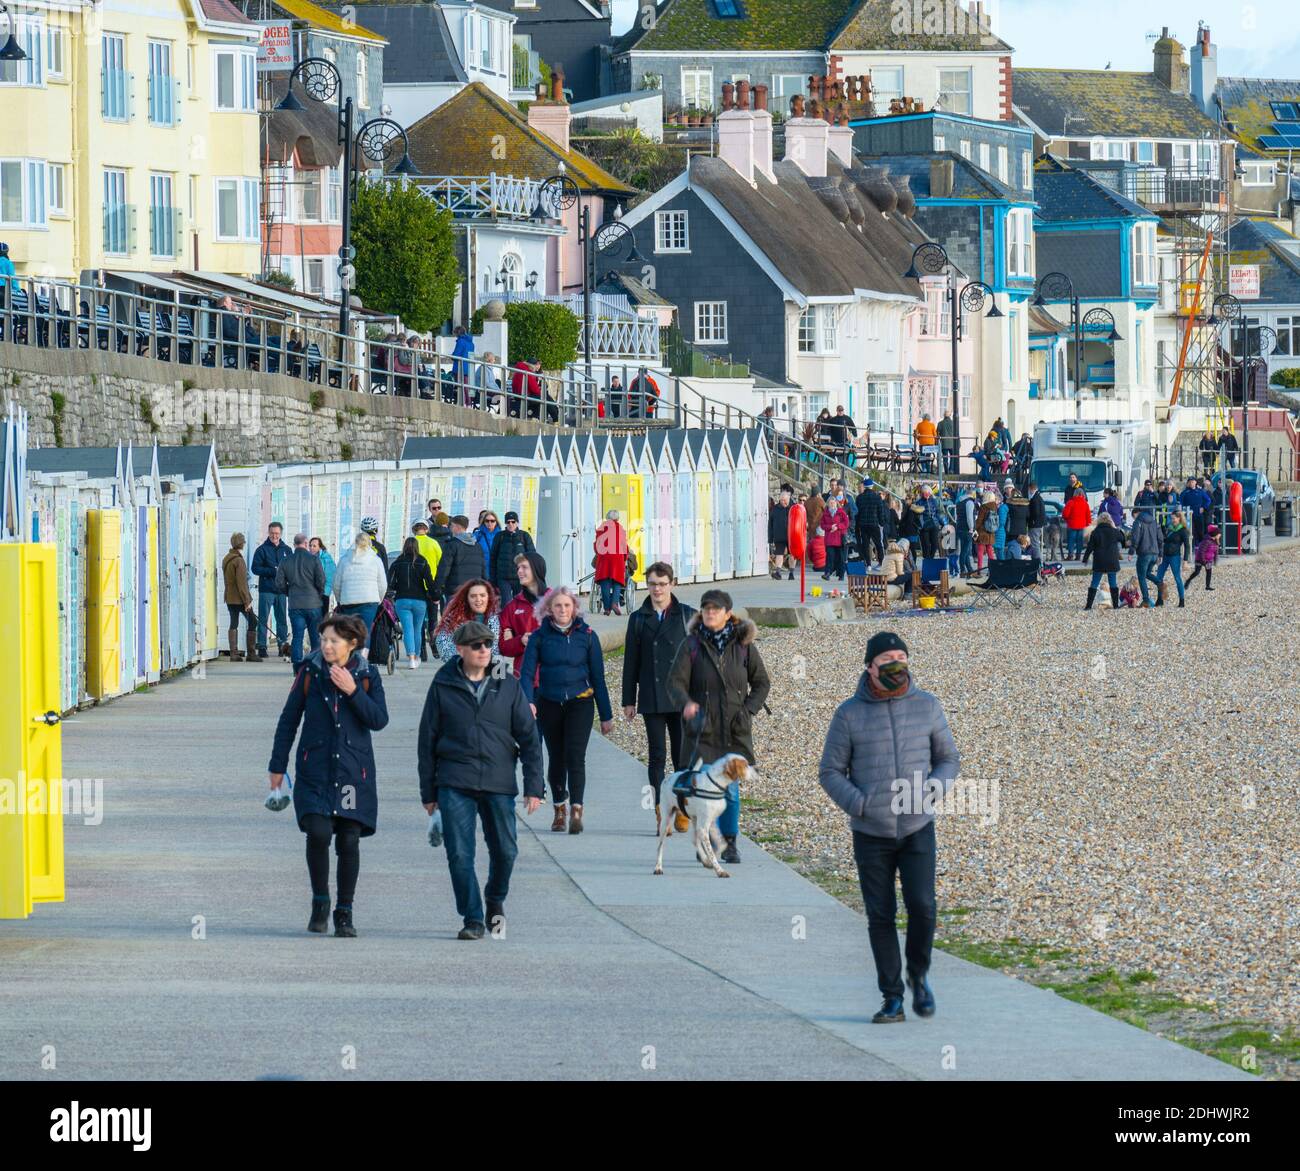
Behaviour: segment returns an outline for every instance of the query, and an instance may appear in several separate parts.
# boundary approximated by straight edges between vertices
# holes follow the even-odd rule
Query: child
[[[957,578],[960,574],[960,566],[958,552],[958,539],[955,525],[951,522],[946,524],[941,528],[939,545],[941,554],[946,558],[950,578]]]
[[[1213,567],[1217,557],[1217,544],[1218,526],[1211,523],[1206,527],[1205,535],[1195,548],[1195,569],[1184,583],[1185,588],[1205,569],[1206,591],[1212,590],[1211,580]]]

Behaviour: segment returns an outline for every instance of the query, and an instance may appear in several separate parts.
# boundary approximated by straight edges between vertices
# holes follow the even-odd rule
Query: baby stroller
[[[399,653],[399,645],[401,641],[401,626],[396,614],[391,597],[385,596],[381,602],[371,629],[369,659],[374,664],[385,663],[389,676],[394,673]]]

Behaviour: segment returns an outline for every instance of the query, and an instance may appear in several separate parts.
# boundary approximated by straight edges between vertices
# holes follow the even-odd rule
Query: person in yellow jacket
[[[442,553],[442,547],[438,542],[428,535],[429,525],[427,519],[419,518],[412,523],[411,530],[421,554],[429,564],[431,574],[436,577],[437,572]]]

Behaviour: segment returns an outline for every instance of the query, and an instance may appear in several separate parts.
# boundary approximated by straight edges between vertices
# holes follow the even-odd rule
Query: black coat
[[[768,543],[788,544],[789,536],[789,515],[792,505],[783,505],[778,502],[769,505],[768,530]]]
[[[1008,500],[1008,512],[1006,534],[1008,541],[1027,534],[1030,527],[1030,503],[1017,493]]]
[[[482,547],[468,534],[461,536],[454,535],[442,542],[442,551],[434,584],[435,596],[450,598],[458,589],[469,581],[482,578],[484,567]]]
[[[1092,558],[1094,572],[1116,572],[1120,570],[1123,542],[1123,533],[1111,524],[1098,523],[1091,534],[1083,554],[1084,563]]]
[[[1191,559],[1191,551],[1190,534],[1188,528],[1185,524],[1176,529],[1170,528],[1163,538],[1163,556],[1168,557],[1180,557],[1185,560]]]
[[[402,556],[397,559],[389,569],[388,576],[389,587],[398,599],[408,599],[423,600],[429,605],[436,600],[433,584],[433,577],[428,562],[424,557],[417,554],[413,559]]]
[[[536,552],[533,540],[528,532],[520,528],[513,533],[507,529],[501,529],[493,540],[489,559],[490,580],[499,587],[503,584],[509,584],[517,588],[518,580],[515,559],[518,555]]]
[[[517,795],[516,764],[522,760],[525,796],[540,798],[543,794],[542,756],[537,726],[518,680],[508,673],[501,675],[489,670],[480,699],[464,675],[460,656],[441,666],[429,687],[420,723],[417,742],[420,801],[425,804],[437,801],[437,790],[444,787],[471,792]]]
[[[657,615],[649,598],[629,616],[625,644],[622,691],[622,707],[635,706],[641,714],[659,714],[679,712],[682,706],[673,702],[669,689],[669,674],[678,649],[687,636],[688,626],[697,611],[689,605],[674,599],[661,620]]]
[[[755,763],[752,732],[753,717],[763,708],[770,689],[770,679],[755,643],[757,629],[753,622],[732,617],[737,629],[720,658],[709,639],[699,633],[701,620],[698,614],[688,624],[688,636],[678,649],[670,673],[669,691],[678,710],[684,708],[688,700],[696,702],[705,713],[705,722],[697,743],[694,734],[684,732],[685,746],[694,747],[703,763],[709,764],[732,752],[741,753],[751,764]]]
[[[361,837],[374,834],[377,821],[376,769],[371,734],[384,729],[389,719],[380,673],[374,665],[354,655],[347,666],[358,686],[349,697],[335,687],[320,651],[312,652],[299,668],[277,725],[268,772],[286,773],[290,750],[301,723],[293,775],[293,803],[300,828],[306,814],[347,817],[362,823]]]
[[[1030,530],[1045,527],[1046,523],[1046,509],[1044,499],[1038,490],[1029,498],[1028,525]]]
[[[887,513],[888,507],[877,491],[866,489],[856,497],[857,510],[856,527],[861,530],[870,525],[878,525],[884,528],[888,523]]]

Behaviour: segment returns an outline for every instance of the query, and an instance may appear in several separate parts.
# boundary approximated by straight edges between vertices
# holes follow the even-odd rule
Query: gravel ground
[[[1300,556],[1279,553],[1216,569],[1213,593],[1193,582],[1185,610],[1172,605],[1153,611],[1082,610],[1087,580],[1072,579],[1046,596],[1043,605],[989,612],[870,619],[800,630],[763,629],[758,642],[773,678],[772,717],[755,721],[760,780],[749,788],[742,826],[834,887],[856,882],[847,824],[816,782],[823,734],[836,705],[855,690],[870,630],[889,625],[908,642],[918,684],[941,698],[962,755],[967,805],[940,820],[938,895],[941,910],[960,909],[963,936],[995,942],[1012,938],[1072,950],[1083,965],[1155,974],[1163,988],[1225,1020],[1248,1018],[1280,1027],[1300,1025],[1300,721],[1293,691],[1300,646],[1293,606],[1300,589]],[[642,726],[617,721],[614,737],[625,748],[644,756]],[[622,659],[614,657],[609,675],[620,678]]]

